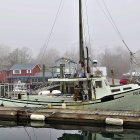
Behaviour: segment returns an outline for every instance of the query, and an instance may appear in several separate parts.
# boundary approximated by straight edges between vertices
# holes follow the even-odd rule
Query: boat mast
[[[80,56],[79,54],[80,59],[79,57],[79,62],[81,65],[81,67],[84,72],[84,76],[86,76],[85,68],[85,64],[84,49],[83,37],[83,33],[82,18],[82,0],[79,0],[79,48]],[[92,99],[91,86],[91,81],[89,80],[87,81],[88,89],[88,95],[90,101]],[[88,58],[89,60],[88,53],[88,47],[87,50],[87,64],[88,66],[88,61],[89,63]],[[88,73],[90,73],[90,69],[89,71],[90,68],[87,66],[87,74]]]
[[[84,50],[83,37],[83,31],[82,18],[82,0],[79,0],[79,63],[80,63],[82,68],[84,68],[85,63],[84,60]],[[85,74],[85,69],[84,72]]]

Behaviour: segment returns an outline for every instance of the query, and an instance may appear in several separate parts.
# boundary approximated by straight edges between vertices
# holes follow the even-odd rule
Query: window
[[[96,87],[97,88],[102,88],[102,81],[95,81]]]
[[[133,88],[131,87],[125,87],[127,88],[123,88],[123,90],[128,90]]]
[[[31,73],[33,71],[29,70],[26,70],[26,73]]]
[[[21,74],[21,70],[13,70],[13,74]]]
[[[113,89],[111,90],[112,94],[113,92],[117,92],[121,90],[119,89]]]

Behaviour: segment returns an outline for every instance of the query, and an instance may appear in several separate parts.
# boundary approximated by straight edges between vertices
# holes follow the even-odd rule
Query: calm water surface
[[[0,140],[140,140],[140,129],[125,129],[122,127],[116,127],[108,126],[104,127],[88,126],[62,125],[50,124],[46,124],[43,122],[33,122],[26,124],[18,124],[15,122],[2,122],[1,120],[0,125]]]

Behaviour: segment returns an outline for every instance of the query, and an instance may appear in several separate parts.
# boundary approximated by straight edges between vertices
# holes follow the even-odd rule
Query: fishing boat
[[[61,63],[60,66],[60,77],[58,78],[54,78],[48,79],[48,82],[53,83],[53,82],[60,83],[59,90],[60,91],[56,90],[60,94],[53,94],[51,93],[56,93],[54,90],[46,92],[48,94],[46,95],[42,94],[34,95],[27,94],[25,95],[21,95],[19,94],[17,98],[12,97],[6,98],[7,97],[2,97],[0,98],[0,102],[1,106],[7,106],[12,107],[10,106],[19,107],[29,107],[50,108],[59,108],[80,109],[96,109],[117,110],[140,110],[140,103],[139,105],[140,97],[140,86],[137,84],[129,83],[131,84],[115,86],[110,86],[107,79],[100,72],[96,75],[91,74],[90,69],[89,62],[88,47],[84,48],[83,41],[82,21],[82,17],[81,8],[82,4],[81,0],[79,0],[79,55],[79,61],[81,72],[80,74],[74,77],[67,77],[69,78],[64,77],[63,67],[64,67]],[[86,51],[86,55],[85,57],[85,53]]]

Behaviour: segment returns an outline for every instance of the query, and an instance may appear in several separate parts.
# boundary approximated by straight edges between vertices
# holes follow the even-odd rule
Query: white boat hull
[[[139,111],[140,109],[140,103],[139,105],[140,99],[140,88],[137,89],[120,93],[116,94],[109,95],[97,100],[92,101],[56,101],[52,102],[52,101],[54,98],[52,96],[52,100],[48,101],[50,100],[45,101],[45,98],[46,97],[42,97],[44,100],[28,100],[16,99],[0,98],[0,104],[1,106],[12,107],[28,107],[51,108],[61,108],[78,109],[98,109],[115,110],[128,110]],[[56,99],[57,100],[57,97],[55,97]],[[48,97],[47,97],[48,99],[50,98]]]

